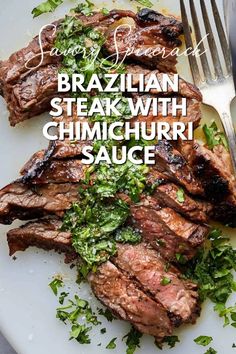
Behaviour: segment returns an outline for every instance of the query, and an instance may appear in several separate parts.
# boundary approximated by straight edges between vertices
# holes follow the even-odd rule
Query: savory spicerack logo
[[[132,30],[132,26],[129,24],[123,24],[116,27],[113,36],[115,51],[114,53],[104,58],[101,64],[106,71],[106,65],[103,65],[107,60],[113,60],[116,68],[121,66],[127,58],[133,55],[137,57],[147,56],[154,57],[160,57],[163,59],[167,59],[170,57],[180,57],[184,56],[186,57],[191,56],[200,57],[208,51],[206,50],[202,50],[201,44],[206,41],[209,34],[206,34],[194,47],[190,47],[182,50],[178,47],[168,50],[166,47],[157,45],[152,46],[148,46],[148,48],[138,48],[134,45],[130,45],[135,41],[135,35]],[[25,62],[25,67],[29,70],[36,69],[42,65],[45,55],[48,54],[51,56],[61,56],[65,57],[69,55],[76,56],[80,55],[84,59],[88,59],[91,63],[91,68],[100,53],[100,48],[94,48],[92,47],[88,54],[87,48],[81,45],[75,45],[64,51],[60,51],[58,48],[54,47],[49,51],[43,51],[42,36],[43,31],[52,28],[52,35],[56,35],[57,27],[55,24],[47,24],[42,26],[38,34],[40,52]],[[120,50],[118,43],[118,34],[121,29],[126,29],[124,36],[128,39],[130,44],[126,50]],[[30,63],[34,62],[37,57],[40,59],[37,65],[31,65]],[[112,68],[110,65],[109,70]]]

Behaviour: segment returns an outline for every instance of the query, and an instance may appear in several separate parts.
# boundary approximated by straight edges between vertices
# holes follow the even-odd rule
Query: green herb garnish
[[[195,339],[194,340],[195,343],[202,346],[206,346],[210,344],[212,342],[213,338],[209,336],[200,336]]]
[[[161,285],[165,286],[171,283],[171,279],[167,277],[163,277],[163,279],[161,281]]]
[[[176,193],[177,199],[179,203],[184,203],[185,199],[185,193],[183,189],[184,188],[179,188],[177,192]]]
[[[87,326],[86,323],[96,326],[102,323],[98,321],[96,314],[95,316],[88,302],[75,295],[74,300],[69,300],[65,306],[59,307],[56,309],[57,313],[56,317],[65,323],[68,322],[71,326],[70,339],[76,339],[79,343],[84,344],[88,344],[91,342],[88,333],[92,328],[91,326]]]
[[[142,337],[142,333],[141,333],[136,329],[133,327],[132,327],[128,334],[125,335],[122,340],[126,339],[126,346],[127,344],[126,354],[133,354],[137,348],[140,348],[140,338]]]
[[[72,10],[77,13],[81,13],[86,16],[89,16],[93,14],[93,12],[94,4],[88,0],[85,0],[85,3],[80,3],[82,4],[77,5],[77,7]]]
[[[79,324],[77,323],[78,324],[73,324],[71,328],[70,335],[70,340],[73,339],[74,339],[77,341],[81,344],[90,344],[91,342],[90,338],[89,337],[88,332],[93,328],[91,327],[87,327],[84,325]]]
[[[187,260],[185,256],[179,253],[176,253],[176,260],[177,260],[179,264],[183,265],[187,263]]]
[[[31,12],[34,18],[39,16],[40,15],[44,13],[53,12],[58,6],[62,4],[64,0],[48,0],[35,7]]]
[[[179,338],[177,337],[179,336],[166,336],[163,341],[163,343],[167,343],[171,349],[172,348],[175,347],[176,343],[180,342]]]
[[[208,298],[215,304],[214,309],[218,313],[220,317],[224,318],[224,326],[229,325],[231,322],[234,327],[236,316],[236,306],[227,308],[226,303],[232,292],[236,290],[236,284],[233,276],[232,271],[236,269],[236,252],[229,243],[229,239],[224,237],[219,229],[215,229],[210,232],[208,244],[199,253],[193,260],[187,263],[186,272],[187,277],[188,277],[199,284],[199,290],[200,300],[203,301]]]
[[[210,347],[204,354],[217,354],[217,351],[214,349]]]
[[[115,342],[117,339],[117,337],[114,338],[107,344],[106,349],[115,349],[116,347],[116,343]]]
[[[106,321],[112,322],[115,318],[111,312],[111,311],[107,309],[103,310],[104,309],[99,309],[98,312],[98,314],[103,316],[108,320]]]
[[[153,7],[153,3],[149,0],[136,0],[138,3],[144,6],[149,8]]]
[[[70,293],[62,292],[59,297],[59,302],[62,306],[63,304],[65,299],[69,294]]]
[[[63,286],[63,281],[61,279],[57,278],[55,278],[49,285],[55,295],[57,296],[58,292],[58,289]]]
[[[115,235],[115,240],[120,243],[129,243],[133,244],[141,242],[141,234],[133,229],[132,227],[124,227],[120,229],[119,228]]]
[[[220,132],[214,120],[209,127],[205,124],[203,127],[203,130],[209,149],[213,149],[215,146],[219,145],[223,145],[226,149],[227,150],[229,149],[227,140],[225,136],[222,132]]]

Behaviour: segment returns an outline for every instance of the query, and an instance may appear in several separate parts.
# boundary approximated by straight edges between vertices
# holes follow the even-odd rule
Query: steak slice
[[[212,202],[213,206],[212,212],[210,213],[211,217],[215,219],[236,228],[236,181],[231,162],[230,154],[222,145],[218,145],[213,148],[213,150],[209,150],[207,147],[194,142],[192,152],[189,156],[189,160],[195,175],[201,182],[204,188],[206,198]]]
[[[135,246],[117,244],[118,250],[117,255],[111,260],[116,266],[108,262],[99,266],[97,273],[91,273],[89,277],[94,293],[102,303],[110,308],[114,314],[124,320],[128,320],[138,328],[141,332],[153,335],[160,341],[165,335],[170,334],[174,326],[178,326],[184,322],[190,322],[194,323],[199,313],[197,289],[196,285],[181,279],[181,275],[177,269],[171,266],[167,270],[165,261],[146,245],[141,243]],[[27,223],[19,228],[9,231],[7,235],[10,255],[14,254],[18,251],[23,251],[30,246],[34,246],[48,250],[55,250],[66,254],[66,261],[70,262],[78,257],[71,244],[71,233],[59,231],[63,223],[60,219],[53,217]],[[160,283],[164,277],[170,279],[171,283],[165,286]],[[160,325],[164,320],[164,326]]]
[[[194,323],[199,313],[197,285],[181,279],[181,275],[177,269],[171,266],[167,271],[166,261],[162,258],[152,249],[148,248],[148,246],[142,243],[139,244],[134,246],[127,244],[122,245],[118,244],[118,252],[115,258],[113,257],[112,262],[128,276],[133,278],[141,284],[143,290],[148,293],[167,310],[170,318],[175,325],[179,325],[184,322],[190,322]],[[163,279],[168,279],[169,284],[162,284]]]
[[[62,224],[62,220],[55,218],[47,218],[34,222],[30,222],[22,226],[22,227],[10,230],[7,234],[7,239],[9,247],[9,253],[11,257],[14,253],[18,251],[22,251],[26,250],[29,246],[33,246],[47,250],[55,250],[66,254],[66,262],[69,262],[77,258],[78,256],[74,250],[71,243],[71,236],[70,232],[66,232],[60,231]]]
[[[15,219],[26,220],[30,220],[50,214],[55,214],[63,217],[65,210],[69,209],[72,203],[78,200],[78,188],[76,184],[67,183],[63,184],[51,184],[32,186],[34,185],[29,185],[18,182],[13,182],[0,191],[0,223],[5,224],[11,224]]]
[[[176,182],[187,189],[190,194],[199,195],[204,195],[204,190],[198,179],[194,175],[194,173],[181,153],[174,148],[171,143],[165,140],[161,140],[156,146],[156,163],[155,168],[159,171],[171,178],[175,182]]]
[[[61,64],[61,57],[51,56],[50,52],[53,47],[56,36],[56,32],[54,27],[49,25],[41,33],[42,49],[45,54],[43,60],[41,60],[41,49],[39,45],[39,37],[37,36],[30,42],[28,46],[11,55],[9,59],[0,62],[0,92],[6,101],[10,115],[9,119],[12,126],[32,117],[48,110],[50,106],[51,99],[57,95],[57,78],[58,70]],[[107,36],[107,32],[110,33],[109,28],[117,21],[125,17],[131,18],[137,22],[137,19],[133,11],[111,10],[107,16],[100,12],[94,13],[90,16],[81,15],[77,15],[78,19],[86,26],[95,28],[105,35],[105,39]],[[148,35],[150,38],[149,48],[152,44],[153,38],[160,37],[160,31],[156,28],[156,32],[148,29],[148,31],[145,35],[146,40],[148,43]],[[175,26],[182,26],[177,21],[174,25],[173,20],[169,22],[169,31],[174,30]],[[174,38],[172,34],[164,34],[163,30],[162,36],[166,37],[170,43],[174,43]],[[107,41],[106,48],[110,48],[110,43],[111,39],[109,33]],[[52,23],[58,28],[60,26],[61,20]],[[24,65],[30,60],[28,68]],[[141,31],[146,31],[144,27]],[[144,38],[144,33],[140,36]],[[143,22],[140,18],[139,23]]]
[[[212,211],[213,206],[209,203],[201,200],[194,199],[185,192],[184,195],[184,200],[180,201],[178,198],[179,187],[176,184],[170,183],[159,185],[153,195],[158,201],[162,206],[166,206],[171,208],[182,215],[191,220],[198,223],[205,223],[209,222],[209,216]]]
[[[90,273],[88,280],[96,297],[118,317],[131,323],[142,333],[148,334],[154,336],[158,342],[164,338],[172,333],[173,327],[165,309],[159,304],[146,295],[138,286],[118,269],[115,265],[108,261],[99,267],[96,273]]]
[[[53,97],[58,96],[57,89],[57,76],[61,61],[60,57],[53,56],[49,55],[52,48],[56,37],[56,32],[53,26],[48,25],[41,33],[42,49],[45,54],[41,63],[41,49],[39,43],[39,36],[37,36],[30,42],[28,46],[14,53],[6,60],[0,62],[0,92],[6,101],[10,114],[9,118],[11,126],[15,126],[16,124],[46,111],[50,108],[50,102]],[[95,13],[91,16],[77,15],[85,26],[95,27],[104,34],[109,26],[121,18],[126,16],[135,17],[135,15],[132,11],[112,10],[107,16],[100,13]],[[52,23],[58,28],[60,26],[61,20]],[[25,65],[28,60],[29,60],[28,69]],[[36,69],[29,69],[36,66]]]
[[[49,165],[42,171],[33,179],[31,181],[32,184],[37,184],[58,183],[77,183],[85,178],[85,174],[87,167],[82,164],[81,160],[76,159],[64,160],[51,160]]]
[[[195,199],[184,191],[183,200],[179,200],[178,194],[180,187],[170,181],[170,178],[156,170],[155,167],[150,169],[149,173],[147,176],[147,186],[151,187],[156,185],[155,189],[151,194],[154,199],[163,207],[170,207],[178,213],[191,220],[198,223],[207,223],[209,220],[209,215],[212,210],[212,205],[208,202],[196,199]]]
[[[131,205],[131,221],[136,228],[141,232],[144,241],[148,242],[154,248],[166,259],[173,261],[176,261],[177,254],[184,255],[187,259],[191,259],[196,253],[199,247],[205,240],[209,230],[207,226],[199,225],[187,220],[170,208],[166,207],[161,207],[156,199],[152,197],[146,197],[138,204]]]
[[[153,10],[147,9],[142,9],[136,16],[133,26],[123,25],[109,32],[104,47],[110,56],[108,57],[121,60],[130,59],[146,65],[147,67],[156,68],[163,72],[176,72],[176,57],[172,50],[181,44],[179,37],[183,32],[183,28],[182,23],[175,19],[170,17],[166,17]],[[147,20],[147,18],[152,18],[152,21]]]

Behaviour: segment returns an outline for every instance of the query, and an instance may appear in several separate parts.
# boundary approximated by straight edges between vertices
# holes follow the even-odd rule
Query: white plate
[[[93,330],[92,345],[81,345],[68,339],[69,328],[55,318],[55,310],[58,304],[56,298],[51,291],[48,286],[52,276],[58,273],[63,275],[65,282],[70,289],[71,296],[77,291],[83,298],[92,299],[95,309],[98,303],[91,294],[88,287],[84,286],[79,290],[75,282],[76,272],[63,263],[63,257],[51,252],[46,252],[32,248],[23,253],[18,253],[15,261],[8,256],[8,249],[5,235],[8,229],[17,226],[20,222],[15,222],[13,226],[0,226],[1,241],[0,254],[0,329],[19,354],[50,354],[107,353],[106,344],[114,337],[121,338],[128,331],[129,325],[121,321],[116,321],[109,323],[103,320],[103,325],[108,329],[106,335],[100,335],[99,329]],[[44,123],[48,118],[46,114],[39,118],[27,121],[14,128],[10,127],[8,121],[8,113],[3,99],[0,99],[0,164],[1,168],[0,179],[0,188],[18,176],[19,170],[25,161],[36,151],[47,145],[41,131]],[[37,34],[41,26],[63,16],[77,2],[68,0],[53,14],[45,15],[33,20],[30,12],[34,6],[38,4],[39,0],[0,0],[0,22],[1,26],[0,35],[0,58],[5,59],[13,52],[27,44],[33,35]],[[186,326],[178,331],[181,341],[170,353],[175,354],[189,353],[196,354],[204,353],[205,348],[197,346],[192,340],[200,335],[208,335],[214,338],[212,345],[220,354],[236,353],[231,344],[236,340],[236,329],[229,327],[222,329],[222,322],[214,312],[211,304],[204,304],[201,317],[195,326]],[[157,1],[156,9],[179,15],[178,0]],[[135,1],[111,1],[103,2],[99,1],[93,1],[101,6],[113,8],[135,8]],[[136,353],[156,353],[157,349],[153,344],[153,338],[143,337],[141,348]],[[185,60],[179,67],[183,77],[188,78],[191,77]],[[125,353],[125,346],[119,338],[117,347],[112,353]],[[213,111],[204,109],[206,119],[215,118]],[[101,347],[96,345],[102,341]],[[217,0],[218,4],[221,4],[221,0]],[[162,351],[167,354],[168,349]],[[232,301],[236,301],[236,295]]]

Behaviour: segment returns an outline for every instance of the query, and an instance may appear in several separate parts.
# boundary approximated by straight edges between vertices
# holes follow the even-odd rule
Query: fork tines
[[[191,14],[193,26],[197,42],[202,53],[200,58],[204,76],[201,80],[201,76],[196,57],[193,55],[188,56],[192,73],[195,84],[198,85],[203,81],[208,82],[218,79],[219,80],[224,78],[223,65],[221,61],[216,42],[216,36],[213,31],[212,26],[207,11],[205,0],[200,0],[200,13],[197,13],[195,3],[194,5],[195,0],[189,0]],[[228,42],[221,19],[215,0],[211,0],[211,6],[216,28],[218,32],[219,40],[224,57],[227,72],[225,73],[228,77],[231,73],[231,60],[229,46]],[[186,44],[186,48],[193,48],[193,43],[191,35],[191,30],[184,0],[180,0],[182,19]],[[210,65],[206,53],[206,49],[207,49],[202,40],[203,38],[199,22],[199,18],[203,18],[204,25],[207,35],[207,39],[213,64],[214,72],[211,72]]]

